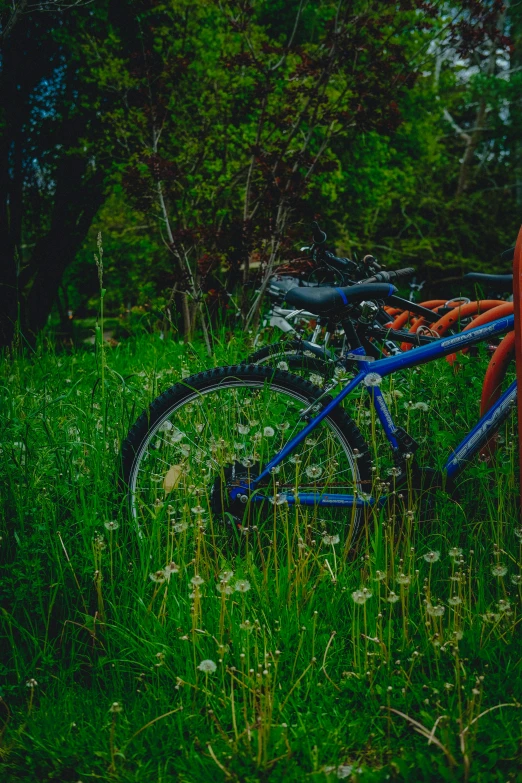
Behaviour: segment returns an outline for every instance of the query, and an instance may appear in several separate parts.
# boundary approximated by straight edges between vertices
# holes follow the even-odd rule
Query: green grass
[[[185,374],[235,361],[250,351],[242,339],[223,335],[211,361],[200,343],[188,347],[153,335],[133,338],[105,350],[103,387],[94,346],[60,353],[42,342],[35,354],[6,358],[0,366],[2,398],[0,448],[2,600],[1,619],[0,780],[5,781],[69,781],[112,780],[149,783],[164,781],[410,781],[520,781],[522,707],[520,622],[521,558],[517,504],[514,422],[506,426],[495,461],[475,462],[465,474],[454,497],[438,495],[428,523],[422,513],[398,506],[371,519],[356,553],[316,542],[300,548],[291,536],[291,519],[280,510],[280,558],[268,560],[225,534],[211,547],[196,525],[169,545],[180,570],[163,583],[154,583],[148,575],[166,564],[158,560],[162,539],[140,538],[123,509],[117,487],[118,452],[126,431],[150,400]],[[456,370],[443,361],[394,378],[394,387],[385,386],[398,420],[421,442],[421,461],[436,467],[476,418],[485,358],[464,357]],[[216,588],[223,567],[251,585],[246,592],[219,593]],[[370,437],[373,423],[358,395],[346,407]],[[351,594],[365,587],[373,595],[363,604],[355,604]],[[207,658],[217,663],[215,673],[197,668]],[[205,583],[194,589],[195,564]],[[491,568],[505,565],[506,575],[496,577]],[[409,406],[409,400],[425,402],[429,410]],[[423,557],[432,550],[441,554],[434,563]],[[428,607],[445,607],[442,615],[430,613]]]

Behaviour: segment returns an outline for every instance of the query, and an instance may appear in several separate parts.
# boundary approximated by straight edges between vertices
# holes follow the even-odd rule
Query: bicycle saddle
[[[470,272],[464,275],[464,278],[467,282],[477,284],[494,291],[503,292],[508,292],[512,290],[513,280],[513,274],[491,274]]]
[[[295,287],[286,294],[286,302],[297,309],[304,309],[316,314],[321,315],[340,310],[347,306],[367,300],[382,300],[393,296],[397,289],[389,283],[371,283],[342,287],[325,287],[311,288]]]

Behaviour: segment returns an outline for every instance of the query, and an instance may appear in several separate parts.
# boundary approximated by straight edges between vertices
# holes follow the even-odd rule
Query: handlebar
[[[327,237],[326,233],[321,229],[317,221],[312,221],[313,236],[313,240],[315,244],[322,244],[326,241]]]
[[[415,269],[411,268],[403,268],[398,270],[382,271],[371,277],[359,282],[363,283],[388,282],[410,277],[415,274]]]

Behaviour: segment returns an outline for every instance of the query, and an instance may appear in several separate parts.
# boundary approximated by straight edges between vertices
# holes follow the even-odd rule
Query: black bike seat
[[[464,280],[470,283],[477,284],[485,288],[498,292],[509,292],[512,290],[513,282],[513,274],[491,274],[472,272],[464,275]]]
[[[397,290],[394,286],[388,283],[363,283],[363,284],[344,287],[328,287],[308,288],[296,287],[290,290],[286,296],[286,302],[296,308],[308,310],[314,314],[323,315],[338,311],[349,305],[368,300],[381,300],[386,299],[393,295]]]

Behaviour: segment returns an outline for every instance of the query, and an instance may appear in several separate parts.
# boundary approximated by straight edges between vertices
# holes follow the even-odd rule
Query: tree
[[[74,258],[104,197],[105,164],[101,156],[95,159],[93,153],[97,124],[86,99],[81,65],[76,56],[75,40],[85,22],[92,24],[92,13],[81,5],[63,9],[57,4],[29,7],[22,1],[13,7],[4,5],[1,19],[2,31],[0,42],[0,245],[2,252],[0,271],[0,344],[10,345],[17,322],[28,336],[34,335],[46,323],[64,271]]]

